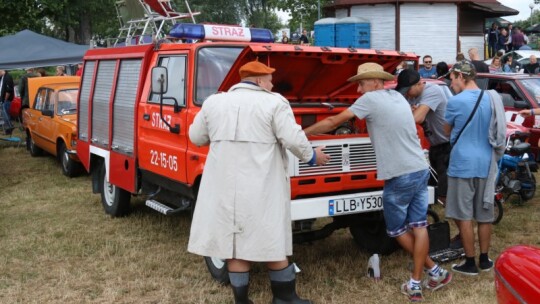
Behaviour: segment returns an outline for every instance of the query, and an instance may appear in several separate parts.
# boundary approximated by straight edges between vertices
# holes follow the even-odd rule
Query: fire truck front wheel
[[[226,261],[218,258],[210,257],[204,257],[207,267],[213,279],[222,284],[227,284],[229,283],[229,279]]]
[[[106,213],[114,217],[119,217],[124,216],[128,214],[130,209],[130,193],[110,183],[107,179],[106,168],[104,163],[103,163],[100,170],[100,189],[102,201],[102,204]]]
[[[383,218],[378,221],[371,221],[352,226],[349,228],[354,240],[361,249],[371,254],[377,253],[380,254],[390,254],[397,250],[399,246],[396,240],[388,236],[386,232],[386,226]]]

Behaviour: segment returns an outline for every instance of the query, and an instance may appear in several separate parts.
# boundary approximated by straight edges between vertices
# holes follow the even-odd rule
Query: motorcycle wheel
[[[536,188],[536,179],[534,175],[530,175],[532,176],[532,180],[530,180],[528,176],[525,178],[521,179],[522,189],[520,190],[520,194],[523,200],[523,201],[527,201],[531,199],[535,196]],[[525,172],[524,175],[528,175]]]
[[[502,201],[504,200],[499,199],[495,199],[494,202],[494,221],[491,223],[494,225],[498,224],[501,220],[503,216],[504,212]]]

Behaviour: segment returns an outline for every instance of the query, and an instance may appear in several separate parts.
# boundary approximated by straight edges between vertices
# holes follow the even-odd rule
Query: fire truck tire
[[[79,163],[72,159],[68,153],[66,147],[65,143],[62,142],[58,150],[58,158],[60,162],[62,170],[62,172],[65,176],[72,177],[76,176],[80,171],[80,167]]]
[[[396,251],[400,247],[395,239],[389,237],[386,232],[386,226],[384,220],[381,221],[362,224],[348,227],[349,228],[354,240],[361,249],[371,254],[380,254],[387,255]]]
[[[103,162],[100,172],[100,189],[102,201],[102,204],[106,213],[114,217],[120,217],[124,216],[128,214],[130,210],[130,200],[131,196],[129,192],[114,185],[109,183],[107,180],[106,169],[105,165]]]
[[[27,148],[29,151],[31,156],[34,157],[40,156],[43,154],[43,150],[37,146],[36,145],[31,135],[27,134],[26,143],[27,141]]]
[[[229,283],[229,279],[226,261],[218,258],[208,257],[204,257],[207,267],[213,279],[222,284],[227,284]]]

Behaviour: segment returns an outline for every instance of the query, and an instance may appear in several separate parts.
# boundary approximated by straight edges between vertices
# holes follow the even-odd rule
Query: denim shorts
[[[429,171],[428,169],[403,175],[385,181],[383,193],[383,210],[387,228],[387,234],[391,237],[397,237],[405,233],[412,228],[427,227],[428,191],[427,185],[429,177]]]

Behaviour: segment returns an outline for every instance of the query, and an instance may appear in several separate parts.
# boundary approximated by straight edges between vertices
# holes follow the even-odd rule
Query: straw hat
[[[394,80],[394,76],[392,74],[385,72],[382,66],[376,63],[365,63],[358,66],[357,75],[354,76],[348,79],[349,82],[352,82],[364,79],[375,79],[390,80]]]
[[[244,78],[254,76],[259,76],[264,75],[271,74],[276,70],[273,68],[271,68],[264,64],[258,61],[252,61],[243,65],[239,70],[240,77],[243,79]]]

